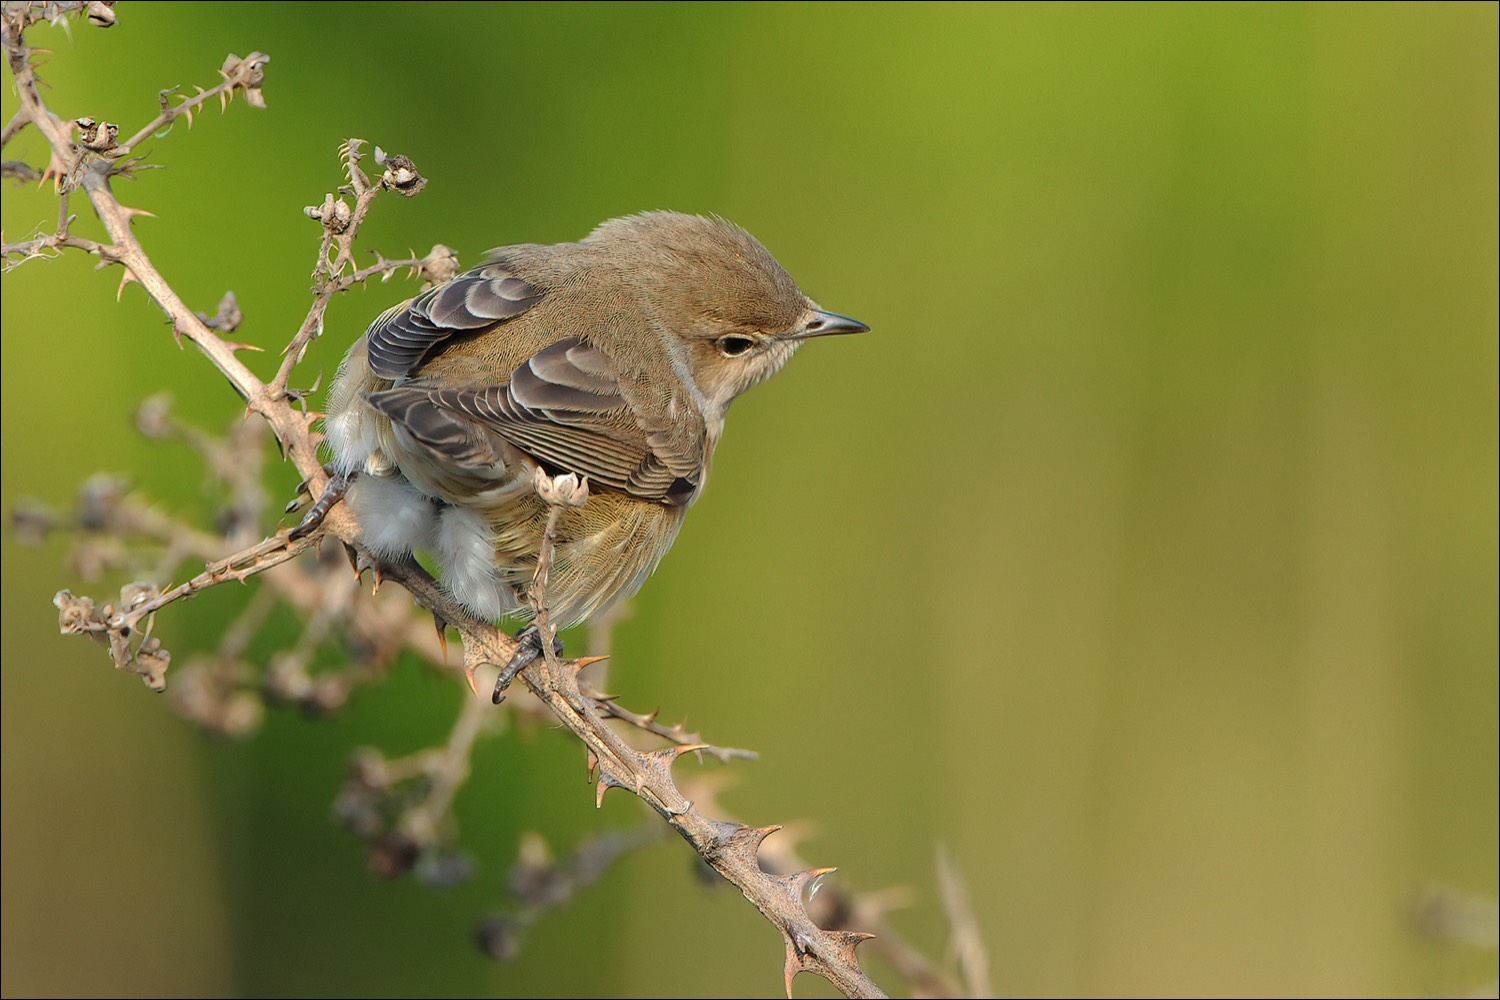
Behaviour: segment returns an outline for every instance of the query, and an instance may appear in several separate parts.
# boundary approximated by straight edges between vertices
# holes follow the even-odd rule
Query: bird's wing
[[[529,283],[513,275],[503,261],[493,261],[459,275],[380,315],[369,328],[366,342],[370,369],[378,377],[394,381],[411,375],[443,343],[455,335],[476,332],[520,315],[539,301],[542,293]]]
[[[700,477],[696,462],[669,463],[652,446],[652,438],[635,423],[607,357],[594,347],[571,337],[548,346],[519,367],[507,384],[475,387],[440,387],[415,380],[388,390],[365,394],[368,403],[406,429],[413,438],[448,462],[475,469],[501,460],[489,434],[494,433],[550,470],[572,472],[588,477],[591,485],[669,504],[684,504],[696,491]]]

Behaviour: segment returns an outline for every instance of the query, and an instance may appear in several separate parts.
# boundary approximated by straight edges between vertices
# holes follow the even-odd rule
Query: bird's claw
[[[352,474],[333,471],[322,493],[309,509],[300,523],[289,532],[288,538],[294,541],[309,535],[318,529],[331,510],[344,496],[353,478]]]
[[[518,674],[543,654],[539,629],[534,625],[529,625],[516,634],[517,648],[511,658],[497,676],[492,697],[493,703],[497,705],[503,702],[507,688]],[[552,643],[554,655],[561,656],[564,648],[561,640],[554,638]]]

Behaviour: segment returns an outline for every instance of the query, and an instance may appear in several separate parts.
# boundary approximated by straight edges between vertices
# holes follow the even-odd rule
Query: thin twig
[[[725,763],[738,759],[757,760],[760,754],[752,750],[729,747],[721,747],[707,744],[699,732],[686,730],[685,723],[680,722],[673,726],[666,726],[657,721],[657,712],[641,714],[633,712],[619,705],[613,697],[601,694],[585,687],[581,687],[584,696],[592,700],[594,709],[604,717],[620,720],[643,731],[680,745],[690,745]]]
[[[186,116],[190,127],[198,109],[209,100],[232,94],[236,86],[235,81],[227,76],[223,82],[206,90],[199,88],[196,95],[185,99],[177,105],[168,105],[175,88],[161,92],[161,113],[120,144],[122,151],[128,152],[147,138],[156,137],[161,130],[174,122],[179,117]]]
[[[583,841],[565,858],[554,862],[541,835],[530,833],[522,838],[518,860],[507,875],[507,887],[520,906],[508,913],[489,917],[480,924],[476,935],[483,950],[492,957],[501,960],[512,958],[519,952],[522,938],[545,914],[569,901],[575,894],[601,877],[620,858],[661,838],[663,827],[653,822],[624,831],[604,831]]]
[[[0,147],[6,144],[30,123],[30,119],[23,110],[18,110],[5,125],[0,133]]]
[[[967,997],[981,998],[994,996],[989,977],[989,959],[969,900],[967,887],[946,849],[939,849],[937,856],[938,883],[952,935],[951,950],[956,957]]]

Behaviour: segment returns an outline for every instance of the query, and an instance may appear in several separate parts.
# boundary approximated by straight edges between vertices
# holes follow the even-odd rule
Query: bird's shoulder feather
[[[497,257],[382,313],[368,329],[366,340],[369,367],[375,376],[393,381],[409,377],[454,338],[483,333],[500,323],[517,318],[533,308],[544,296],[537,286],[517,275],[515,266],[505,257]]]
[[[701,482],[701,456],[681,456],[677,462],[659,453],[635,417],[608,357],[597,347],[576,338],[564,338],[540,350],[515,369],[508,381],[485,385],[452,385],[419,376],[387,390],[365,394],[366,402],[406,430],[416,443],[456,466],[478,468],[495,465],[505,449],[490,437],[495,435],[550,470],[572,472],[589,477],[592,486],[672,505],[687,503]]]

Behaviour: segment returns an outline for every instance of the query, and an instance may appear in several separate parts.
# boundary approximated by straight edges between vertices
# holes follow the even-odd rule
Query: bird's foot
[[[504,693],[516,676],[539,657],[543,655],[542,641],[539,629],[534,625],[528,625],[516,634],[517,648],[510,660],[502,669],[497,677],[492,697],[493,703],[498,705],[504,701]],[[564,648],[561,640],[554,638],[552,644],[554,655],[561,656]]]
[[[322,493],[309,509],[301,522],[289,532],[288,538],[294,541],[309,535],[318,529],[331,510],[345,495],[353,478],[353,474],[340,472],[330,472],[330,477]]]

